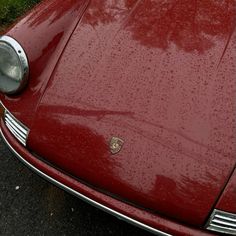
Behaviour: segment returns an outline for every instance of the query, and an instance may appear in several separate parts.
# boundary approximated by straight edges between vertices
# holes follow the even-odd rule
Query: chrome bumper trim
[[[123,220],[131,224],[148,231],[157,235],[164,236],[171,236],[170,234],[166,233],[151,227],[131,218],[120,213],[101,204],[89,198],[82,194],[63,184],[52,178],[38,169],[32,165],[27,161],[19,154],[16,151],[10,144],[5,137],[1,129],[0,128],[0,133],[4,141],[11,151],[15,154],[18,159],[22,162],[29,168],[35,172],[40,176],[47,180],[58,187],[81,199],[82,200],[102,210],[113,215],[119,219]]]

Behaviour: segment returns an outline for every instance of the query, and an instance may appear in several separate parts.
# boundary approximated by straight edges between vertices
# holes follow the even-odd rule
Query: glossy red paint
[[[79,21],[90,0],[45,0],[34,9],[6,34],[16,39],[20,43],[27,53],[30,66],[30,81],[28,87],[28,89],[18,96],[10,97],[5,96],[4,101],[6,106],[10,106],[12,111],[20,116],[23,122],[30,126],[31,126],[38,104],[43,94],[52,73],[72,33]],[[23,114],[20,113],[24,110]]]
[[[195,33],[198,38],[194,38],[192,22],[186,25],[187,17],[192,18],[191,9],[195,7],[192,3],[179,1],[177,6],[168,5],[161,8],[161,1],[142,1],[126,6],[126,1],[119,1],[116,6],[108,1],[103,6],[96,1],[92,1],[78,26],[75,30],[48,84],[47,89],[40,102],[28,142],[30,148],[56,166],[104,191],[137,205],[193,225],[203,225],[223,188],[235,165],[235,135],[234,131],[235,105],[234,97],[235,89],[234,57],[231,51],[235,45],[231,39],[223,59],[221,58],[232,31],[233,16],[221,26],[226,28],[225,32],[215,28],[208,11],[211,6],[200,5],[198,9],[199,17],[210,18],[207,26]],[[112,136],[121,137],[125,142],[123,149],[118,155],[112,156],[109,152],[108,144]],[[177,23],[166,33],[169,17],[173,17]],[[167,12],[167,16],[158,21],[163,12]],[[222,7],[215,5],[215,9],[222,12]],[[157,23],[150,27],[152,21]],[[155,13],[150,15],[151,8]],[[142,18],[147,20],[137,20]]]
[[[224,193],[222,195],[217,205],[216,206],[217,209],[230,212],[236,214],[236,171],[234,171],[234,173],[231,178],[225,189]]]
[[[184,236],[195,235],[208,236],[212,235],[211,232],[206,232],[199,229],[188,227],[182,224],[178,224],[163,217],[151,213],[147,211],[133,206],[115,199],[107,195],[90,188],[82,183],[77,181],[69,176],[53,168],[32,155],[29,151],[22,147],[12,136],[2,121],[1,122],[1,129],[8,141],[14,148],[19,154],[23,156],[25,160],[32,164],[33,166],[42,171],[46,174],[67,186],[90,198],[99,203],[104,205],[125,215],[133,218],[150,226],[176,236],[180,235]]]
[[[189,0],[166,1],[136,0],[102,1],[92,0],[87,7],[87,1],[61,1],[62,8],[57,7],[58,1],[46,1],[8,33],[22,44],[29,56],[31,71],[29,88],[19,96],[3,98],[3,102],[10,111],[31,129],[27,147],[49,162],[106,193],[146,209],[153,214],[157,213],[190,225],[203,226],[232,173],[236,163],[235,100],[236,86],[235,82],[236,68],[235,52],[236,48],[235,13],[235,1]],[[109,148],[109,141],[113,135],[119,137],[125,141],[124,147],[118,155],[111,155]],[[43,12],[46,6],[52,6],[47,14]]]

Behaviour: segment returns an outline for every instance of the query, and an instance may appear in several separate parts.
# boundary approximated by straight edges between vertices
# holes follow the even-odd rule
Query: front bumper
[[[157,235],[167,236],[168,235],[212,235],[211,233],[203,230],[191,228],[181,224],[176,223],[141,209],[135,207],[106,195],[91,188],[63,173],[43,162],[34,156],[24,147],[18,142],[16,140],[9,131],[2,119],[1,120],[1,128],[0,132],[3,139],[12,152],[16,155],[16,157],[32,170],[50,182],[96,207],[115,216],[120,219],[146,230]]]

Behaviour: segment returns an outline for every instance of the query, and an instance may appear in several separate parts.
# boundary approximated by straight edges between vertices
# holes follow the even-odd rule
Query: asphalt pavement
[[[27,168],[14,156],[0,139],[0,236],[17,235],[41,235],[57,236],[64,235],[103,235],[101,236],[110,235],[119,236],[123,235],[132,236],[151,236],[152,234],[133,226],[114,217],[92,206],[58,188],[47,182]]]

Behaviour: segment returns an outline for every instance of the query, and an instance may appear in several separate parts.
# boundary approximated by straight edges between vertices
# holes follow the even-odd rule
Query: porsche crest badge
[[[124,141],[121,139],[117,137],[112,137],[112,139],[110,141],[110,150],[112,154],[117,154],[122,148],[124,144]]]

